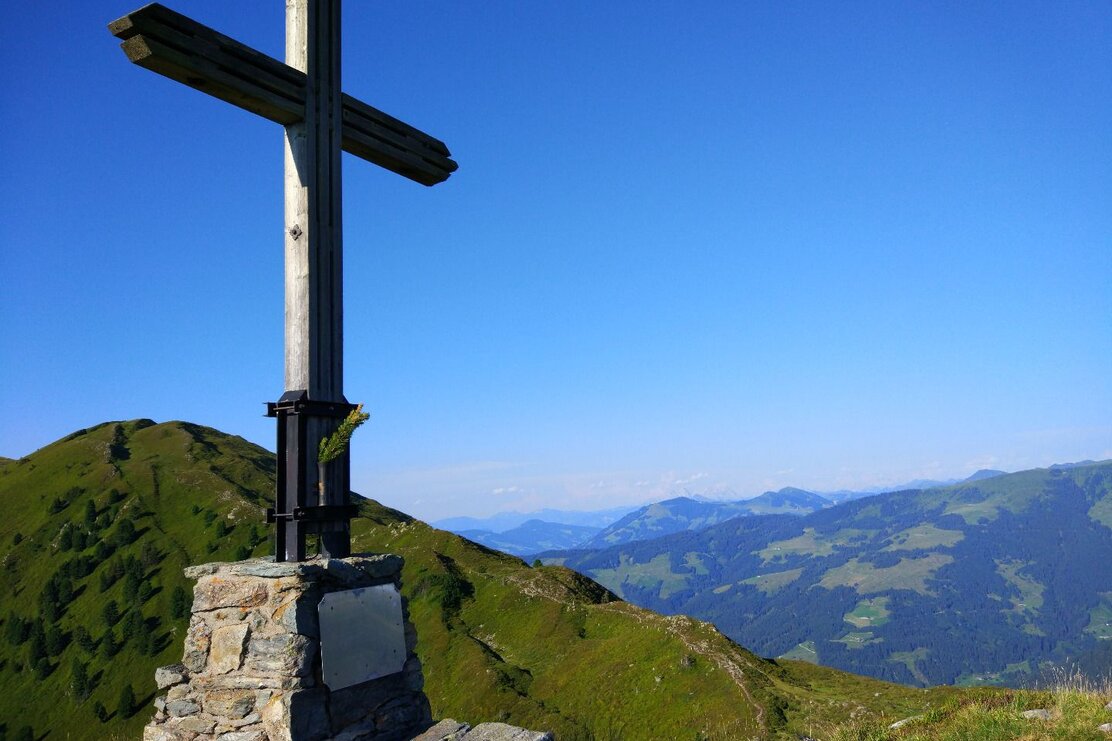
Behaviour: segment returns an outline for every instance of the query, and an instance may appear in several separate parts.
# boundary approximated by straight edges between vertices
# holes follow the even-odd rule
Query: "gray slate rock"
[[[1105,710],[1112,712],[1112,701],[1111,701],[1105,706]]]
[[[470,726],[465,723],[461,723],[452,719],[445,719],[438,722],[433,726],[411,740],[412,741],[459,741],[470,730]]]
[[[1112,723],[1106,723],[1098,726],[1098,730],[1107,733],[1112,734]]]
[[[501,723],[491,722],[479,724],[473,728],[466,724],[450,719],[440,721],[423,733],[413,738],[412,741],[554,741],[554,736],[548,732],[537,732]]]
[[[168,714],[174,717],[185,717],[199,713],[201,708],[198,704],[192,701],[191,700],[175,700],[167,703],[166,710]]]
[[[1045,709],[1034,709],[1032,710],[1024,711],[1021,715],[1025,718],[1031,720],[1050,720],[1051,716],[1050,712]]]
[[[554,741],[554,736],[548,732],[537,732],[508,725],[503,723],[490,722],[479,724],[464,736],[465,741]]]
[[[155,678],[158,689],[164,689],[168,687],[183,683],[188,680],[188,673],[183,664],[180,663],[157,668],[155,672]]]
[[[889,725],[889,729],[896,729],[900,728],[909,723],[922,717],[921,715],[917,715],[899,720]]]

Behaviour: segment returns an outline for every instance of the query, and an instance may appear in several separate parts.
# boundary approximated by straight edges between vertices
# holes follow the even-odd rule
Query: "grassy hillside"
[[[1022,472],[931,490],[897,492],[857,500],[801,517],[740,518],[700,531],[595,551],[548,554],[544,562],[565,564],[587,574],[628,600],[662,612],[685,613],[712,621],[728,635],[762,653],[806,659],[881,678],[909,683],[1016,684],[1036,678],[1044,662],[1076,661],[1095,673],[1112,670],[1112,587],[1105,564],[1112,563],[1112,462]]]
[[[0,501],[6,512],[0,523],[3,637],[0,641],[0,721],[10,736],[27,724],[38,734],[51,729],[51,738],[136,737],[149,717],[155,667],[180,660],[185,621],[178,601],[193,592],[181,573],[183,566],[205,560],[227,560],[267,551],[261,517],[261,494],[272,486],[274,457],[243,440],[184,423],[156,425],[148,419],[103,425],[75,433],[20,460],[0,463]],[[120,704],[128,687],[136,702]]]
[[[1057,672],[1042,690],[1000,692],[988,695],[956,695],[922,714],[904,719],[897,726],[875,718],[859,719],[818,730],[815,736],[830,741],[968,741],[972,739],[999,741],[1107,741],[1112,730],[1103,730],[1112,726],[1112,683],[1107,679],[1097,682],[1075,672]]]
[[[243,440],[191,424],[139,420],[85,429],[20,460],[0,462],[0,498],[8,515],[0,521],[5,602],[0,617],[0,728],[12,738],[26,725],[39,738],[135,738],[151,712],[154,668],[180,659],[187,585],[180,571],[186,564],[261,555],[270,549],[263,541],[262,508],[273,487],[273,455]],[[708,624],[682,617],[663,617],[618,600],[599,585],[561,566],[531,569],[519,559],[487,549],[368,501],[355,525],[356,549],[397,552],[406,558],[404,580],[434,713],[473,721],[498,720],[557,731],[560,738],[736,738],[751,735],[793,737],[819,724],[838,724],[852,717],[891,720],[934,708],[955,690],[922,691],[883,683],[795,661],[766,662],[729,641]]]

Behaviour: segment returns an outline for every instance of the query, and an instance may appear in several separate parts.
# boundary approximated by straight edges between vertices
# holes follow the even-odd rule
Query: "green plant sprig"
[[[362,404],[358,404],[348,415],[333,433],[321,439],[318,451],[318,461],[323,464],[330,463],[339,457],[347,450],[352,435],[356,429],[369,419],[369,413],[362,412]]]

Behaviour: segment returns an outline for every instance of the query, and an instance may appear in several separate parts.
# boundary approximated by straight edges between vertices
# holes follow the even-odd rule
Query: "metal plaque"
[[[392,583],[327,594],[323,597],[318,607],[321,643],[323,681],[332,691],[402,671],[406,658],[406,651],[401,598],[397,589]]]

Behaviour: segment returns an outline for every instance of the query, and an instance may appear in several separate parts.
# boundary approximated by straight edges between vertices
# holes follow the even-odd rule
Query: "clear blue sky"
[[[1112,455],[1112,6],[1108,3],[354,2],[344,8],[344,89],[448,142],[461,167],[448,183],[428,189],[344,155],[347,397],[367,404],[373,419],[355,438],[355,490],[425,518],[552,507],[599,508],[662,497],[679,488],[750,495],[789,484],[818,490],[965,475],[982,466],[1016,469]],[[140,2],[6,3],[3,14],[0,188],[3,223],[0,374],[0,455],[21,456],[78,428],[115,418],[190,419],[273,447],[273,422],[260,414],[282,391],[282,128],[128,63],[104,26]],[[170,1],[170,6],[272,55],[283,55],[283,2]]]

